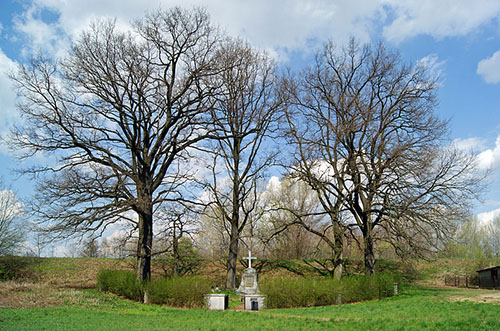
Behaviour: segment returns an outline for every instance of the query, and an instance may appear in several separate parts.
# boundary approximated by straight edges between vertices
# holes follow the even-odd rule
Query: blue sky
[[[26,61],[35,50],[40,49],[57,57],[63,56],[74,38],[94,20],[100,17],[114,17],[121,28],[126,28],[133,19],[142,16],[145,11],[174,6],[206,6],[214,22],[231,34],[248,39],[254,46],[268,50],[281,64],[294,67],[305,64],[310,60],[313,50],[329,39],[343,45],[352,35],[363,42],[383,41],[400,52],[406,62],[424,61],[441,74],[442,85],[439,91],[439,105],[436,111],[442,118],[450,119],[451,138],[458,144],[476,152],[481,169],[491,168],[490,185],[484,196],[484,201],[473,207],[482,221],[500,213],[500,0],[330,0],[232,0],[173,0],[167,1],[103,0],[37,0],[31,1],[3,0],[0,4],[0,134],[6,135],[8,127],[19,120],[15,108],[15,94],[6,75],[17,63]],[[18,164],[3,144],[0,148],[0,176],[21,197],[29,197],[33,186],[27,178],[16,179],[9,170]]]

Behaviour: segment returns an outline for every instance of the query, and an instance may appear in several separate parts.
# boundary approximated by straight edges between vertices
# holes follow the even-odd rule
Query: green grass
[[[91,290],[82,290],[87,299],[78,304],[68,304],[60,307],[24,309],[0,309],[0,330],[127,330],[131,329],[154,330],[232,330],[245,328],[264,330],[298,329],[319,330],[365,330],[369,329],[392,330],[489,330],[500,329],[499,305],[483,303],[457,302],[451,300],[473,290],[454,290],[411,287],[399,296],[384,299],[337,306],[329,306],[289,309],[271,309],[258,312],[217,311],[211,312],[201,309],[177,309],[154,305],[146,305],[119,298],[113,295]]]

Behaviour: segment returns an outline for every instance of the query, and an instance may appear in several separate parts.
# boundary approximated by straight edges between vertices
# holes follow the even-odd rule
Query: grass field
[[[264,330],[402,330],[500,330],[500,291],[443,288],[443,276],[450,274],[465,275],[478,268],[478,260],[456,260],[416,261],[406,274],[414,276],[417,283],[424,286],[406,286],[400,296],[379,300],[334,306],[290,309],[269,309],[258,312],[243,312],[238,297],[232,296],[230,302],[230,310],[222,312],[211,312],[204,309],[179,309],[156,305],[147,305],[123,299],[115,295],[95,291],[97,272],[103,268],[130,270],[134,267],[132,260],[51,258],[37,261],[27,279],[0,282],[0,330],[134,330],[237,330],[241,329]],[[201,276],[222,278],[224,269],[215,261],[207,261],[201,271]],[[404,265],[396,261],[376,261],[390,268],[400,268]],[[154,276],[161,277],[161,268],[155,267]],[[287,276],[284,271],[278,270],[278,277]],[[263,273],[266,278],[271,272]],[[394,272],[405,272],[401,269]]]
[[[400,296],[380,300],[343,305],[296,309],[271,309],[258,312],[247,312],[234,310],[213,312],[202,309],[177,309],[160,306],[146,305],[122,299],[110,294],[101,293],[95,290],[71,290],[65,303],[59,306],[43,308],[11,309],[0,309],[0,330],[158,330],[233,330],[247,328],[261,330],[296,330],[300,329],[317,330],[375,330],[423,330],[491,330],[500,329],[500,310],[499,299],[496,303],[476,302],[495,298],[497,292],[481,290],[451,289],[413,287],[405,290]]]

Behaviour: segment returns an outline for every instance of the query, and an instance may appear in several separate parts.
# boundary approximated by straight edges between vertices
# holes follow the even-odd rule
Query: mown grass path
[[[121,299],[109,294],[100,293],[94,290],[81,290],[79,300],[71,299],[63,306],[44,308],[14,309],[0,309],[0,330],[165,330],[235,330],[244,329],[269,330],[406,330],[500,330],[500,305],[496,303],[480,303],[467,300],[480,292],[472,290],[456,290],[432,288],[410,288],[399,296],[380,300],[343,305],[292,309],[271,309],[258,312],[226,311],[209,312],[203,309],[177,309],[159,306],[145,305]]]

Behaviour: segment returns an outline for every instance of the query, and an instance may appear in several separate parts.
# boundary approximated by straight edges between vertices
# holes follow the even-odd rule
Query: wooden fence
[[[445,276],[445,285],[447,286],[460,287],[467,287],[465,288],[474,287],[478,287],[479,285],[479,278],[476,276],[469,277],[471,276],[464,277],[462,276]]]

